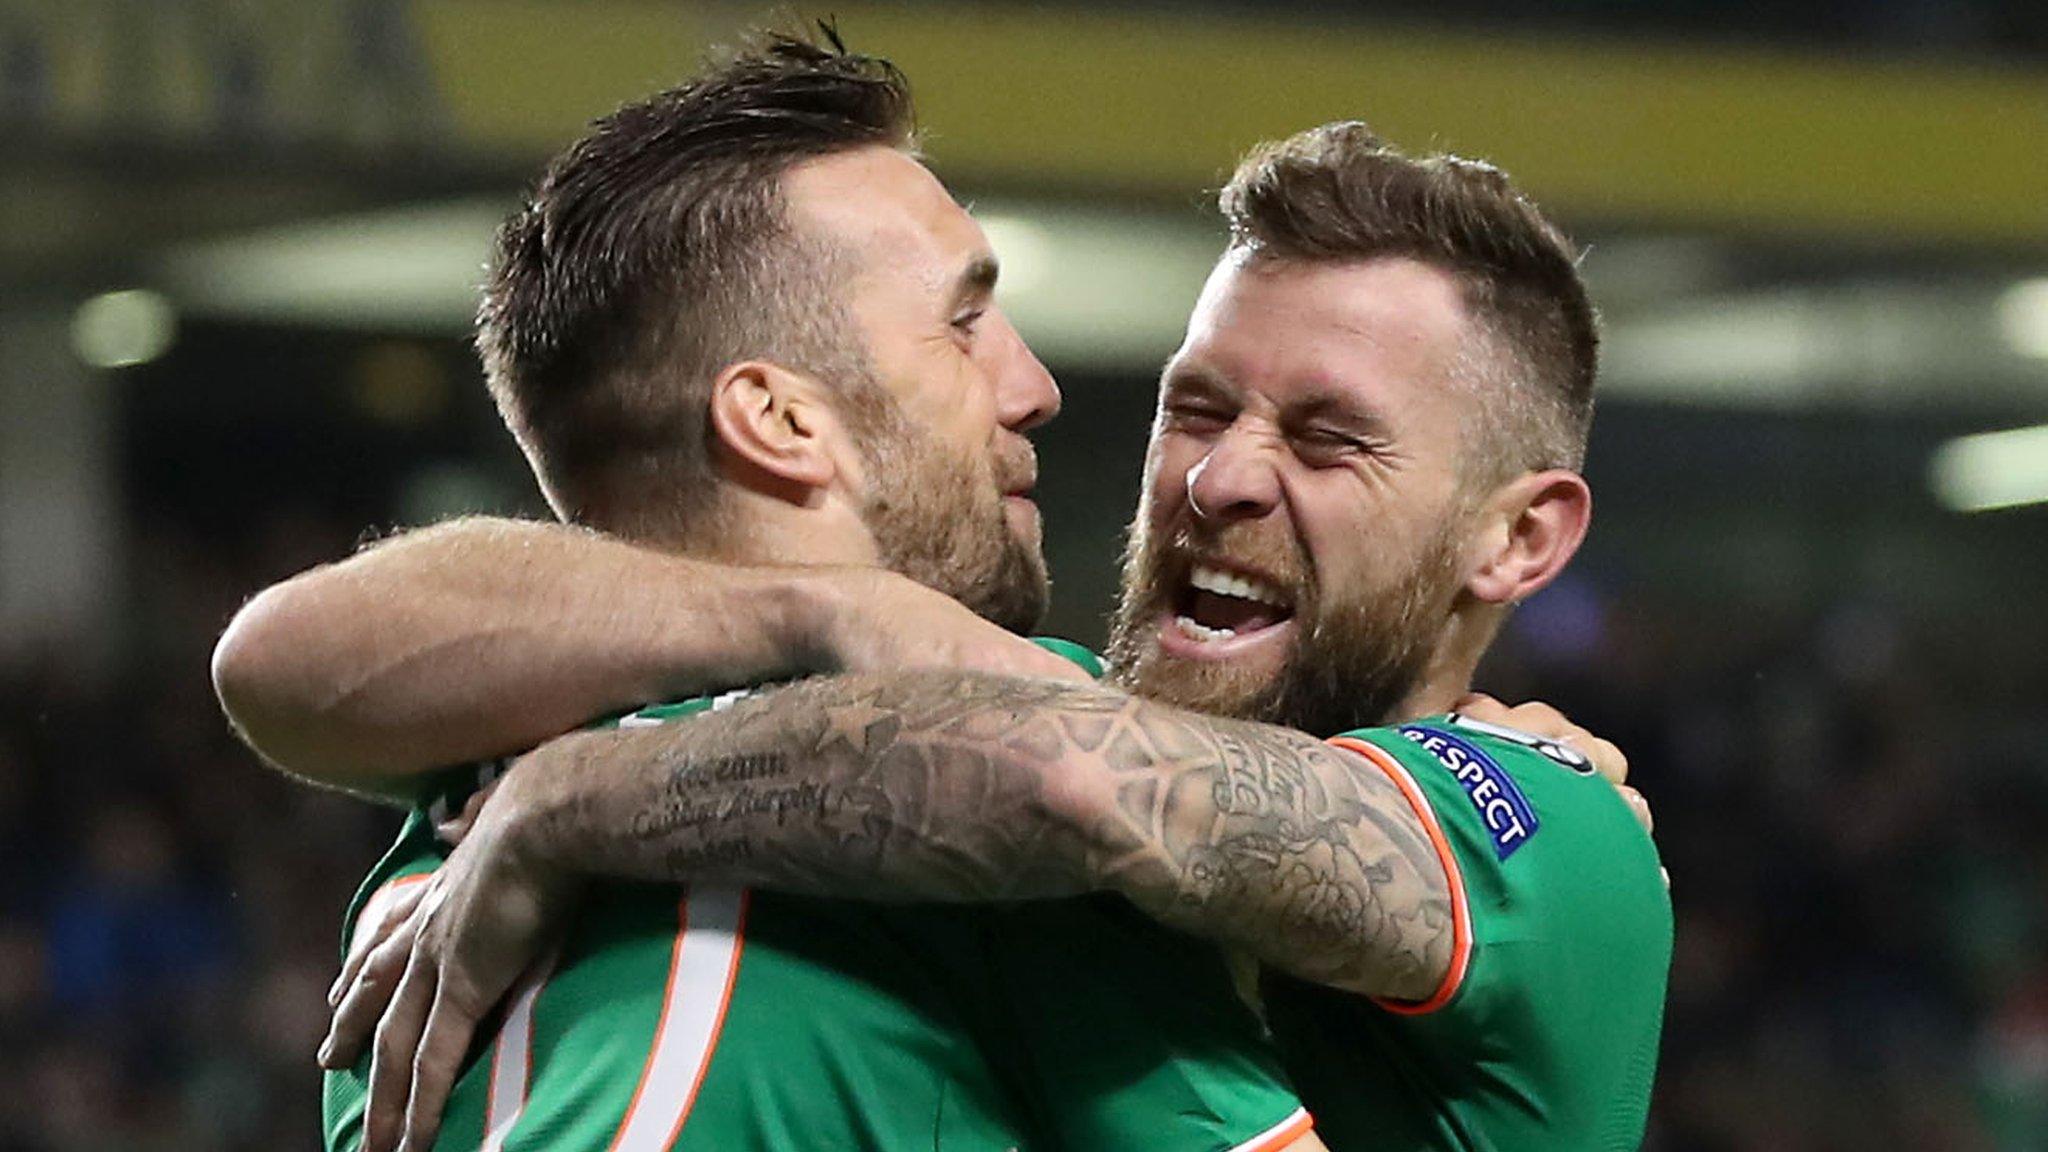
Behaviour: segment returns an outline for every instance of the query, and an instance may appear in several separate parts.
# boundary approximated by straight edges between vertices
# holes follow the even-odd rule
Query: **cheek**
[[[1182,511],[1186,501],[1188,475],[1202,458],[1202,447],[1188,438],[1171,433],[1161,433],[1153,441],[1148,451],[1143,493],[1147,521],[1156,529],[1168,524]]]
[[[942,410],[935,415],[942,424],[958,433],[957,442],[964,444],[981,444],[991,437],[997,424],[997,407],[994,377],[985,365],[974,359],[956,353],[948,369],[948,385],[937,399]]]
[[[913,385],[903,403],[906,414],[940,441],[962,451],[982,452],[991,439],[996,424],[993,391],[984,375],[965,357],[951,350],[943,356],[934,356],[920,364],[915,372]]]
[[[1302,547],[1326,588],[1366,581],[1404,549],[1412,526],[1409,513],[1391,493],[1361,483],[1358,477],[1337,468],[1305,472],[1284,480],[1292,521]]]
[[[1454,500],[1394,489],[1361,491],[1355,486],[1347,491],[1319,493],[1325,499],[1304,502],[1314,511],[1298,518],[1304,543],[1328,587],[1349,587],[1366,590],[1384,589],[1414,568],[1428,552],[1440,546],[1449,521],[1459,513]]]

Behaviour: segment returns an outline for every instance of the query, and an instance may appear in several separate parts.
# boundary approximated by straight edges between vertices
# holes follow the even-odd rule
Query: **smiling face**
[[[1128,688],[1181,705],[1327,733],[1384,719],[1411,692],[1435,650],[1463,585],[1473,503],[1463,482],[1460,427],[1467,396],[1456,375],[1471,326],[1451,275],[1400,257],[1347,263],[1258,262],[1239,251],[1227,255],[1206,284],[1182,347],[1167,365],[1109,650],[1111,665]]]
[[[842,289],[848,312],[867,343],[867,380],[840,382],[847,423],[861,442],[861,503],[882,564],[950,595],[1003,626],[1026,631],[1042,616],[1048,596],[1039,513],[1029,494],[1036,483],[1036,458],[1024,433],[1056,415],[1061,400],[1055,383],[993,302],[997,262],[980,228],[927,169],[902,151],[875,146],[806,162],[786,174],[784,189],[792,223],[838,250],[851,270]]]

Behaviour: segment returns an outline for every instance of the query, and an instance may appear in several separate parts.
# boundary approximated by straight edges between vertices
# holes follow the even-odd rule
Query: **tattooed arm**
[[[404,1129],[411,1147],[430,1145],[441,1107],[464,1064],[475,1029],[566,923],[584,874],[663,880],[713,880],[846,898],[973,901],[1119,891],[1155,918],[1237,947],[1309,979],[1366,993],[1425,999],[1450,967],[1448,883],[1398,792],[1362,759],[1292,731],[1201,717],[1089,685],[924,672],[810,681],[671,724],[563,736],[524,757],[501,779],[440,869],[389,898],[374,923],[359,924],[334,992],[338,1005],[319,1059],[326,1068],[350,1067],[373,1036],[364,1147],[388,1147]],[[1289,1151],[1322,1147],[1304,1136]]]
[[[1158,920],[1239,948],[1306,979],[1371,995],[1426,999],[1448,970],[1452,946],[1447,880],[1417,818],[1394,785],[1363,758],[1292,730],[1201,716],[1102,688],[951,672],[811,680],[675,725],[565,736],[530,755],[508,775],[482,816],[511,849],[575,872],[658,880],[711,879],[821,895],[894,900],[990,900],[1118,891]]]

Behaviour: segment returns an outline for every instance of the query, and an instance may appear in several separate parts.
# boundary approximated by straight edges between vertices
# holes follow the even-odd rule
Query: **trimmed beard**
[[[1296,540],[1288,538],[1293,564],[1278,571],[1295,573],[1296,635],[1278,675],[1259,678],[1226,661],[1202,662],[1172,658],[1158,648],[1155,632],[1172,605],[1182,566],[1169,555],[1185,555],[1194,541],[1187,528],[1173,533],[1171,549],[1159,548],[1143,521],[1142,508],[1125,551],[1120,601],[1112,621],[1106,659],[1112,678],[1122,687],[1141,696],[1207,714],[1274,724],[1322,736],[1385,723],[1417,686],[1437,648],[1463,583],[1459,576],[1463,514],[1442,521],[1402,569],[1371,589],[1323,589]]]
[[[979,461],[946,445],[909,419],[896,400],[871,377],[845,387],[847,422],[861,453],[867,483],[861,511],[883,566],[956,599],[978,615],[1010,631],[1025,635],[1037,627],[1049,603],[1049,581],[1042,553],[1017,536],[1004,513],[998,468],[1008,472],[1020,466],[1003,460]]]

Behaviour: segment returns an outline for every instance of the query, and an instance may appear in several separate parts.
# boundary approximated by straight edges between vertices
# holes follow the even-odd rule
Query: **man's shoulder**
[[[1451,713],[1401,725],[1353,730],[1332,739],[1334,743],[1367,751],[1386,769],[1397,771],[1429,800],[1440,818],[1463,818],[1466,808],[1484,829],[1498,859],[1504,862],[1534,840],[1547,819],[1575,824],[1589,818],[1604,826],[1615,816],[1632,825],[1633,818],[1615,792],[1583,754],[1555,740]]]
[[[1370,742],[1397,753],[1405,761],[1434,762],[1456,773],[1498,769],[1512,772],[1518,777],[1559,772],[1571,777],[1592,778],[1598,775],[1590,759],[1568,745],[1541,735],[1483,721],[1454,712],[1396,725],[1354,730],[1342,737]]]
[[[1654,844],[1614,787],[1579,752],[1550,739],[1450,714],[1392,727],[1358,730],[1335,739],[1340,744],[1365,747],[1425,811],[1424,820],[1455,859],[1466,887],[1494,911],[1529,918],[1517,931],[1547,924],[1575,924],[1592,916],[1624,915],[1646,937],[1669,934],[1669,905]]]
[[[1345,734],[1339,741],[1373,750],[1382,767],[1403,777],[1404,789],[1427,810],[1424,820],[1449,860],[1454,915],[1465,923],[1470,952],[1463,976],[1437,1006],[1423,1035],[1450,1044],[1515,1042],[1540,1064],[1569,1051],[1568,1063],[1542,1069],[1545,1094],[1574,1108],[1604,1093],[1636,1094],[1633,1066],[1609,1053],[1654,1053],[1672,941],[1672,914],[1653,843],[1610,783],[1579,754],[1542,737],[1451,715]],[[1585,1072],[1584,1084],[1575,1083],[1573,1069]]]

